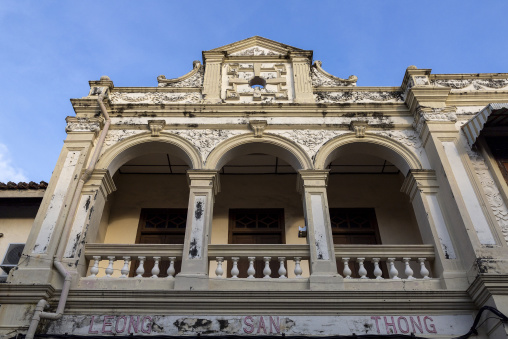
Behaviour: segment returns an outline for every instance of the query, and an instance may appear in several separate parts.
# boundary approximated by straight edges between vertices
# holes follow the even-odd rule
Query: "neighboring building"
[[[203,64],[195,60],[192,71],[176,80],[158,76],[158,87],[115,87],[107,76],[91,82],[88,96],[71,100],[76,114],[66,119],[68,135],[23,251],[23,259],[0,287],[0,335],[49,334],[55,337],[90,336],[207,335],[320,335],[403,334],[424,337],[453,337],[468,333],[481,306],[491,306],[508,315],[508,211],[507,206],[508,150],[508,74],[432,74],[430,70],[409,66],[399,87],[357,87],[355,75],[343,80],[327,73],[309,52],[260,37],[255,37],[203,52]],[[507,325],[487,310],[476,325],[479,338],[507,338]]]
[[[0,282],[5,282],[9,271],[17,265],[23,251],[25,243],[28,237],[41,202],[48,184],[42,181],[38,184],[34,182],[27,183],[23,182],[16,183],[11,182],[6,183],[0,182],[0,277]]]

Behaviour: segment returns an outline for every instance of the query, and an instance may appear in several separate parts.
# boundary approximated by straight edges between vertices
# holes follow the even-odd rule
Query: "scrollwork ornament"
[[[491,173],[488,168],[483,157],[478,153],[467,147],[467,153],[474,168],[474,171],[478,178],[485,194],[488,202],[501,229],[506,242],[508,243],[508,209],[503,199]]]

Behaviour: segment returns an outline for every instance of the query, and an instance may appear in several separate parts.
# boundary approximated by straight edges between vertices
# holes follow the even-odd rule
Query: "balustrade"
[[[430,279],[431,274],[429,270],[434,259],[434,248],[430,245],[335,245],[336,261],[341,264],[339,272],[347,280],[352,279],[401,280]],[[241,277],[271,279],[303,278],[302,260],[309,260],[309,245],[236,245],[228,244],[220,245],[210,244],[208,254],[212,266],[211,276],[215,265],[215,277],[219,279],[229,275],[233,280]],[[183,249],[183,245],[135,244],[87,244],[85,255],[90,261],[90,278],[102,277],[108,279],[113,277],[125,279],[130,274],[139,279],[143,277],[173,279],[178,272]]]
[[[409,280],[422,279],[430,279],[430,273],[426,265],[434,260],[434,248],[430,245],[336,245],[335,250],[337,261],[342,263],[342,269],[339,273],[346,279],[374,279],[378,280],[387,279],[396,280],[405,279]],[[417,270],[418,277],[414,277],[417,266]],[[383,268],[387,274],[383,278]]]

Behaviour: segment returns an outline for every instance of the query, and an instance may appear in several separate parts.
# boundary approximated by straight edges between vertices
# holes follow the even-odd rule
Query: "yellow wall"
[[[0,204],[0,233],[3,233],[3,237],[0,238],[0,262],[3,260],[10,243],[25,243],[28,237],[38,209],[40,204],[38,203],[28,205],[18,204],[9,205]],[[3,271],[0,270],[0,275],[4,275]]]
[[[404,178],[401,174],[377,175],[363,174],[365,175],[330,175],[327,189],[329,205],[330,208],[375,208],[376,215],[382,244],[421,244],[422,242],[416,219],[412,207],[407,196],[400,191]]]

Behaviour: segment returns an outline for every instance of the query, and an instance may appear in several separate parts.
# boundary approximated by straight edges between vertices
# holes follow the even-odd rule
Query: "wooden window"
[[[349,244],[368,245],[381,244],[377,222],[374,208],[330,208],[330,219],[334,244]],[[374,265],[369,261],[365,261],[365,268],[367,269],[369,278],[376,278],[373,274]],[[358,264],[355,262],[350,262],[350,267],[353,272],[352,277],[358,277]],[[339,274],[342,274],[344,267],[342,262],[339,258],[337,261],[337,267]],[[385,263],[380,263],[383,273],[383,277],[387,277]]]
[[[160,209],[142,208],[141,213],[136,240],[136,244],[184,244],[187,214],[187,209]],[[163,257],[159,266],[161,272],[159,276],[163,277],[167,276],[166,272],[169,265],[168,259]],[[153,267],[153,260],[150,259],[145,262],[145,277],[151,276],[151,271]],[[139,264],[136,259],[131,266],[131,276],[135,275],[134,273]],[[176,261],[175,266],[176,274],[180,272],[181,268],[181,261]]]
[[[284,230],[284,209],[230,209],[229,216],[229,243],[234,244],[281,244],[285,243]],[[239,277],[243,278],[247,277],[248,260],[243,259],[238,262],[238,267],[240,271]],[[256,277],[263,277],[262,273],[264,266],[262,258],[258,258],[255,263]],[[278,277],[278,269],[279,265],[276,258],[272,258],[270,265],[272,272],[272,277]],[[228,272],[229,277],[231,272]]]

